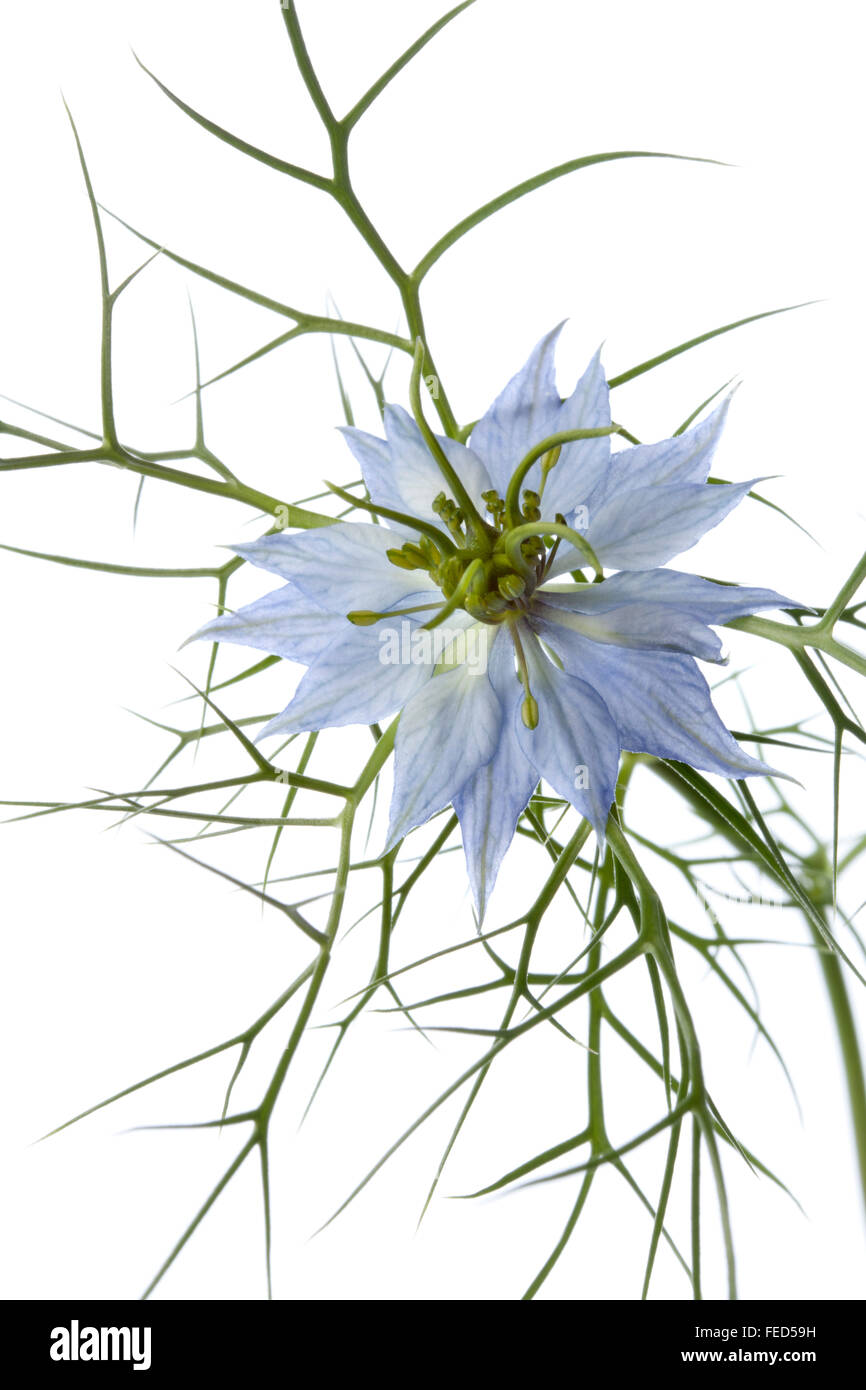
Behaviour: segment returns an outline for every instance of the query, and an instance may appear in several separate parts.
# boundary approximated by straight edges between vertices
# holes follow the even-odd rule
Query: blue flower
[[[384,440],[353,428],[343,432],[362,469],[372,509],[385,524],[343,523],[298,534],[274,534],[235,548],[244,558],[287,581],[267,596],[202,628],[195,636],[241,643],[308,666],[288,707],[268,724],[260,736],[379,721],[399,710],[388,845],[452,802],[459,819],[473,895],[481,916],[521,814],[541,779],[589,820],[602,841],[623,749],[674,759],[711,773],[737,778],[773,771],[740,749],[719,718],[695,659],[719,663],[723,649],[711,626],[763,609],[793,606],[774,591],[714,583],[664,566],[727,516],[753,485],[706,483],[730,401],[681,436],[612,452],[608,386],[597,353],[567,399],[560,400],[553,370],[558,328],[545,337],[472,431],[469,445],[425,435],[402,407],[386,407]]]

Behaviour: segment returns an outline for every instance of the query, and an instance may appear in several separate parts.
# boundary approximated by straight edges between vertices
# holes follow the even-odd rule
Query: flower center
[[[443,491],[435,498],[431,507],[457,548],[446,550],[427,535],[386,552],[391,563],[406,570],[426,570],[439,587],[450,609],[462,606],[475,620],[497,625],[513,614],[525,612],[535,588],[544,580],[560,538],[534,531],[541,517],[539,493],[525,489],[516,525],[508,525],[506,503],[494,489],[481,495],[492,521],[486,524],[486,534],[481,544],[468,530],[464,513]],[[557,516],[557,524],[565,520]]]

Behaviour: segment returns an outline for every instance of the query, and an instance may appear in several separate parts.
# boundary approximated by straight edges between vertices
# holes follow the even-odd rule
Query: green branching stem
[[[835,659],[861,675],[866,676],[866,657],[838,640],[833,633],[833,622],[828,624],[826,616],[817,623],[794,626],[787,626],[773,620],[759,617],[747,617],[731,620],[727,626],[759,636],[784,646],[795,652],[800,652],[807,648],[813,648]]]
[[[634,854],[616,819],[612,816],[607,826],[611,849],[639,895],[639,939],[655,960],[669,992],[683,1042],[690,1080],[690,1095],[695,1123],[707,1147],[715,1182],[724,1237],[728,1275],[728,1297],[736,1300],[736,1274],[732,1232],[726,1191],[716,1136],[716,1122],[705,1087],[699,1041],[676,969],[668,930],[661,901]],[[700,1251],[698,1238],[693,1249],[692,1267],[696,1299],[700,1297]],[[693,1208],[693,1230],[697,1228],[698,1212]],[[694,1163],[697,1169],[697,1139]]]
[[[549,870],[540,890],[520,917],[396,968],[389,965],[390,938],[414,888],[439,856],[458,848],[452,814],[395,889],[395,873],[406,866],[401,844],[379,859],[350,858],[357,813],[393,751],[397,725],[372,729],[374,748],[354,783],[342,786],[307,774],[317,735],[311,736],[294,771],[282,772],[244,732],[258,717],[229,718],[213,703],[213,692],[254,677],[275,662],[269,657],[214,685],[216,644],[201,688],[202,723],[188,731],[158,724],[176,743],[144,788],[99,794],[78,802],[15,802],[24,819],[76,809],[122,817],[161,816],[173,824],[196,821],[196,833],[159,843],[283,914],[308,961],[279,997],[242,1032],[135,1083],[63,1124],[54,1133],[146,1086],[226,1052],[237,1052],[220,1119],[188,1126],[204,1129],[251,1125],[251,1132],[145,1291],[148,1297],[251,1153],[259,1153],[269,1296],[271,1240],[269,1134],[275,1108],[318,1006],[342,923],[352,872],[375,867],[383,881],[372,969],[342,1021],[321,1081],[350,1025],[384,988],[397,1012],[418,1028],[411,1011],[493,995],[505,1002],[494,1028],[453,1027],[452,1031],[484,1038],[484,1050],[397,1139],[337,1210],[343,1211],[408,1139],[454,1095],[467,1092],[428,1192],[425,1211],[489,1073],[530,1030],[547,1026],[586,1068],[587,1121],[579,1131],[510,1170],[472,1196],[520,1182],[579,1181],[563,1231],[523,1297],[535,1296],[573,1237],[600,1167],[612,1166],[653,1219],[642,1293],[647,1297],[658,1249],[664,1239],[691,1280],[693,1297],[703,1298],[701,1235],[702,1187],[711,1176],[723,1229],[729,1297],[736,1298],[736,1272],[720,1144],[779,1182],[726,1128],[706,1088],[699,1041],[674,954],[696,951],[770,1047],[776,1048],[753,1006],[718,961],[723,950],[745,971],[741,947],[758,939],[727,935],[717,920],[707,936],[667,921],[662,902],[632,846],[637,843],[675,864],[700,899],[699,852],[688,858],[622,827],[619,809],[609,820],[606,849],[592,861],[582,853],[592,831],[586,820],[557,839],[559,820],[572,814],[568,804],[537,789],[517,829]],[[463,581],[428,628],[451,613],[497,543],[518,570],[525,566],[521,543],[547,532],[567,542],[602,579],[601,563],[583,536],[560,520],[523,524],[519,492],[533,464],[553,467],[559,446],[616,433],[637,442],[622,426],[561,432],[541,441],[519,464],[504,499],[509,532],[501,539],[482,517],[424,413],[420,391],[424,381],[447,439],[466,441],[472,426],[460,428],[428,345],[420,291],[431,268],[468,233],[521,198],[575,172],[624,159],[690,159],[653,151],[627,150],[582,156],[537,173],[475,209],[442,235],[410,270],[402,264],[357,197],[348,148],[354,127],[412,60],[474,0],[457,4],[397,57],[342,118],[337,116],[312,63],[293,0],[282,0],[281,14],[295,64],[329,142],[330,170],[321,173],[268,152],[194,109],[141,63],[142,69],[176,108],[228,148],[333,199],[395,287],[405,319],[406,334],[299,309],[168,249],[123,222],[154,254],[112,289],[102,221],[77,129],[69,115],[95,233],[102,313],[99,349],[100,430],[88,430],[43,416],[86,441],[82,449],[45,434],[0,422],[0,431],[39,451],[0,461],[0,473],[96,463],[244,505],[267,517],[270,531],[330,526],[337,518],[244,484],[205,442],[202,390],[289,342],[315,332],[364,341],[404,353],[412,359],[410,400],[418,427],[473,535]],[[790,623],[751,616],[728,625],[787,647],[833,721],[834,825],[832,856],[816,843],[817,866],[803,857],[794,871],[748,788],[729,800],[690,769],[645,758],[654,774],[675,787],[701,819],[733,847],[725,862],[765,871],[807,921],[829,993],[842,1053],[866,1201],[866,1080],[842,963],[851,963],[831,934],[829,904],[835,904],[836,879],[866,845],[839,855],[838,806],[843,734],[866,740],[826,659],[866,676],[866,656],[837,639],[837,624],[863,628],[854,599],[866,576],[865,555],[824,611],[790,610]],[[192,447],[150,452],[120,441],[112,385],[113,313],[119,297],[159,257],[289,322],[284,332],[203,383],[193,315],[195,433]],[[660,1117],[636,1136],[616,1144],[607,1132],[603,1085],[605,1037],[613,1031],[658,1083]],[[264,831],[271,844],[260,888],[180,848],[190,839]],[[156,785],[174,760],[206,738],[225,736],[255,765],[247,774],[165,787]],[[174,569],[125,565],[4,546],[22,556],[118,576],[216,580],[218,613],[227,610],[229,580],[244,561]],[[270,872],[282,833],[293,824],[338,831],[336,864],[274,881]],[[418,1001],[403,1005],[394,983],[397,977],[462,950],[477,950],[490,977],[458,989],[418,990]],[[658,1021],[658,1043],[648,1048],[615,1013],[606,995],[607,982],[641,961]],[[231,1097],[256,1040],[293,1004],[285,1045],[257,1104],[229,1113]],[[557,971],[539,970],[533,958],[541,925],[558,895],[588,938],[568,952],[576,958]],[[685,1123],[691,1121],[691,1261],[678,1252],[665,1225]],[[611,378],[614,389],[722,334],[802,305],[750,315],[687,340]],[[626,1164],[630,1154],[663,1134],[668,1148],[656,1207],[643,1195]],[[440,529],[329,483],[342,503],[423,531],[447,555],[456,547]],[[241,815],[233,801],[270,781],[288,785],[280,815]],[[323,875],[326,892],[283,903],[267,885]],[[634,921],[634,940],[614,954],[607,951],[607,932],[622,911]],[[324,815],[291,816],[298,794],[330,798]],[[569,1010],[586,1002],[586,1055],[574,1048],[581,1039]],[[323,926],[315,926],[298,909],[324,896]],[[562,1172],[548,1166],[586,1145],[589,1156]],[[383,382],[360,360],[380,410],[384,405]],[[618,791],[619,808],[636,759],[626,757]],[[216,798],[216,809],[183,804],[191,796]],[[347,420],[354,418],[342,378],[338,383]],[[768,730],[748,736],[791,747]],[[679,433],[716,397],[716,391],[681,426]],[[203,724],[209,707],[220,722]]]

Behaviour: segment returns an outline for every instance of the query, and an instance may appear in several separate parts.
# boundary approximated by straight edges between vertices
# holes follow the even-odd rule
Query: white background
[[[410,263],[472,207],[539,169],[594,150],[636,148],[711,156],[735,167],[633,160],[586,171],[541,191],[469,235],[429,276],[428,335],[460,418],[475,418],[550,325],[568,317],[559,373],[564,391],[601,340],[610,376],[695,334],[753,312],[817,297],[825,302],[724,337],[619,391],[615,414],[643,439],[663,437],[726,379],[743,378],[715,472],[729,478],[779,475],[763,489],[811,528],[818,546],[758,504],[748,503],[681,566],[826,603],[862,551],[861,19],[851,3],[578,4],[481,0],[438,38],[368,114],[353,139],[357,189],[401,261]],[[8,1297],[137,1297],[234,1151],[235,1134],[119,1134],[135,1124],[209,1118],[218,1112],[229,1066],[224,1058],[137,1097],[44,1145],[28,1147],[43,1130],[137,1078],[232,1035],[273,999],[304,955],[277,917],[148,841],[139,823],[117,831],[87,813],[4,827],[0,841],[4,897],[4,1291]],[[49,3],[4,8],[2,342],[0,390],[60,418],[98,430],[98,276],[89,214],[59,88],[75,113],[99,200],[166,246],[285,301],[317,313],[331,291],[344,315],[396,329],[399,309],[386,277],[325,197],[244,159],[191,124],[136,67],[129,45],[171,87],[229,129],[281,156],[325,170],[326,146],[295,71],[276,3]],[[324,1236],[308,1237],[405,1125],[476,1055],[474,1044],[441,1042],[436,1052],[383,1016],[358,1025],[300,1136],[296,1123],[330,1035],[308,1041],[274,1133],[275,1293],[283,1299],[515,1299],[553,1245],[574,1197],[570,1182],[479,1204],[437,1201],[416,1236],[418,1209],[456,1111],[443,1111]],[[2,796],[76,800],[86,787],[134,789],[170,746],[127,708],[173,724],[182,687],[173,664],[201,679],[205,651],[176,649],[212,612],[213,585],[98,577],[3,554]],[[844,1093],[817,965],[808,950],[767,947],[752,953],[765,1015],[793,1071],[803,1110],[802,1125],[775,1061],[703,973],[686,968],[715,1092],[730,1123],[799,1196],[808,1216],[739,1163],[727,1162],[744,1297],[861,1298],[866,1260]],[[5,475],[0,496],[0,541],[128,564],[214,564],[222,545],[257,534],[248,510],[148,483],[135,539],[131,522],[136,479],[93,467]],[[117,311],[117,401],[122,437],[140,448],[174,447],[190,439],[192,362],[186,285],[196,308],[206,377],[280,332],[284,322],[159,261],[140,277]],[[290,499],[317,491],[320,478],[355,476],[334,425],[341,421],[326,339],[295,342],[206,394],[209,441],[246,481]],[[447,1172],[443,1193],[465,1192],[582,1126],[583,1056],[540,1034],[492,1083]],[[331,104],[340,113],[440,11],[436,4],[323,0],[300,11]],[[160,1287],[160,1297],[260,1298],[263,1292],[260,1199],[252,1161]],[[621,1184],[606,1174],[544,1298],[636,1298],[650,1223]],[[785,657],[733,632],[729,644],[757,718],[779,723],[814,712],[814,699]],[[404,925],[407,959],[472,932],[459,855],[445,860]],[[624,1139],[658,1114],[649,1078],[622,1059],[611,1071],[611,1132]],[[799,801],[824,833],[830,824],[830,763],[818,757],[781,764],[807,783]],[[375,947],[372,919],[354,933],[322,1017],[365,978]],[[634,814],[671,841],[693,828],[647,778]],[[731,907],[730,928],[806,941],[794,914]],[[285,670],[230,703],[235,715],[277,709],[289,694]],[[512,858],[488,924],[527,897],[521,857]],[[107,229],[114,283],[144,258],[132,236]],[[853,766],[844,786],[843,835],[861,831],[862,782]],[[661,1256],[652,1296],[689,1297],[681,1271]],[[709,1296],[723,1296],[713,1206],[707,1204]],[[616,996],[652,1040],[644,988],[636,982]],[[249,1100],[255,1099],[285,1031],[251,1063]],[[267,850],[230,846],[231,864],[259,874]],[[1,402],[0,418],[85,442]],[[301,837],[280,870],[296,873],[316,851]],[[729,686],[718,703],[735,728],[747,718]],[[567,914],[554,920],[548,959],[564,959],[555,931],[576,932]],[[363,424],[376,418],[344,353]],[[264,591],[260,575],[244,576],[235,603]],[[680,1193],[671,1220],[687,1249],[685,1202]],[[658,1154],[634,1165],[653,1193]],[[347,734],[337,748],[356,763],[361,743]]]

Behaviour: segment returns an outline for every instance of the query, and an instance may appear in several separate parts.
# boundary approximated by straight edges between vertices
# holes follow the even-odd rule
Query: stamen
[[[481,493],[482,499],[485,503],[487,511],[490,513],[497,528],[501,529],[504,525],[505,515],[505,503],[494,488]]]
[[[357,626],[370,626],[383,620],[438,608],[438,604],[430,603],[387,612],[376,612],[369,610],[356,610],[346,614],[347,620]]]
[[[532,730],[537,727],[539,720],[539,710],[538,705],[530,690],[528,666],[520,637],[514,622],[508,625],[514,647],[518,665],[519,676],[525,692],[525,696],[521,706],[521,717],[525,727]]]
[[[433,576],[446,598],[450,598],[462,579],[464,571],[462,561],[456,556],[450,556],[442,565]]]
[[[504,599],[513,600],[521,597],[525,593],[526,585],[524,579],[512,571],[500,576],[497,585],[499,592]]]
[[[431,630],[440,625],[457,607],[461,606],[470,588],[479,573],[483,576],[483,562],[479,559],[472,561],[463,574],[453,593],[441,607],[435,617],[423,624],[423,630]],[[437,607],[437,605],[427,605],[427,607]]]
[[[373,503],[366,499],[357,497],[336,485],[324,480],[329,490],[346,502],[353,508],[361,509],[381,518],[396,521],[428,536],[447,553],[453,553],[454,548],[450,539],[434,525],[430,522],[390,508]]]
[[[418,547],[432,568],[442,563],[442,555],[432,541],[427,536],[421,536],[418,542]]]
[[[410,543],[406,543],[401,549],[390,549],[386,551],[386,556],[392,565],[405,570],[429,569],[429,563],[418,547],[414,547]]]
[[[521,704],[521,717],[524,724],[528,729],[533,730],[537,727],[539,720],[539,714],[537,702],[531,695],[528,695]]]
[[[485,623],[497,623],[503,620],[509,610],[509,605],[508,601],[495,592],[487,592],[480,596],[470,593],[464,598],[464,608],[473,618]]]
[[[464,511],[456,506],[454,501],[448,498],[444,492],[440,492],[433,501],[432,508],[435,514],[439,516],[449,530],[454,539],[462,546],[466,545],[468,539],[463,528],[466,520]]]

